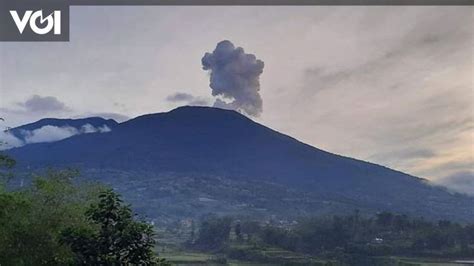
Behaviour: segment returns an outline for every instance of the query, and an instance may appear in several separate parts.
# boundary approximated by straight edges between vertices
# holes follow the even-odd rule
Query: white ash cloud
[[[252,116],[258,116],[262,113],[263,107],[263,102],[260,93],[260,84],[259,77],[263,72],[264,62],[256,58],[255,55],[245,53],[244,49],[240,47],[235,47],[229,40],[225,40],[218,43],[215,49],[212,53],[206,53],[202,59],[202,63],[203,69],[210,71],[210,86],[212,90],[212,95],[223,98],[217,98],[214,104],[215,107],[242,111]]]

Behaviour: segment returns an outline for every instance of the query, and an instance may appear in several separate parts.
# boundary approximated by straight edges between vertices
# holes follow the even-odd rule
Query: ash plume
[[[234,46],[230,41],[225,40],[218,43],[215,49],[212,53],[206,53],[202,59],[202,63],[203,69],[210,71],[210,87],[212,90],[212,95],[218,97],[215,101],[214,106],[219,108],[232,109],[244,112],[252,116],[259,116],[262,111],[262,99],[259,92],[260,88],[259,76],[263,73],[264,62],[258,59],[252,54],[246,54],[243,48]]]

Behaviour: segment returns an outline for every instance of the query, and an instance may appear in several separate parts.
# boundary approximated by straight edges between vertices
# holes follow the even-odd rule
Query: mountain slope
[[[199,177],[204,180],[212,179],[215,184],[236,195],[228,204],[251,204],[258,195],[243,202],[239,193],[226,186],[226,182],[244,190],[250,186],[273,189],[283,197],[287,197],[290,202],[299,195],[305,195],[304,203],[300,201],[285,206],[306,209],[300,213],[309,214],[324,202],[344,202],[344,209],[358,208],[376,211],[386,209],[424,215],[435,218],[450,217],[461,220],[474,219],[474,198],[451,194],[442,189],[431,186],[421,179],[377,165],[329,153],[310,146],[261,125],[233,111],[202,107],[182,107],[167,113],[145,115],[117,125],[107,134],[88,134],[78,135],[58,142],[33,144],[10,150],[10,154],[18,160],[21,166],[36,167],[59,166],[75,166],[88,171],[92,169],[114,186],[122,189],[133,195],[137,191],[129,191],[127,182],[143,182],[150,184],[139,191],[143,194],[153,191],[148,197],[152,199],[159,189],[153,185],[168,186],[161,182],[160,176],[175,176],[170,182],[183,182],[188,177]],[[193,184],[191,194],[205,194],[199,184]],[[117,175],[130,176],[126,180],[114,179],[110,171]],[[278,204],[270,204],[278,213]]]

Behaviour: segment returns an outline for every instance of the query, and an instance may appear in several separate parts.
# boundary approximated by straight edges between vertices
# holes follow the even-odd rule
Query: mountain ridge
[[[258,123],[234,111],[205,107],[180,107],[169,112],[143,115],[116,125],[112,131],[105,134],[82,134],[56,142],[32,144],[19,148],[8,150],[9,154],[18,159],[20,167],[75,166],[84,169],[114,170],[133,175],[139,172],[149,173],[150,181],[170,173],[185,177],[223,177],[239,183],[243,190],[250,182],[270,183],[291,190],[295,190],[308,194],[308,200],[313,197],[337,199],[346,198],[357,206],[380,210],[384,208],[415,213],[419,211],[432,215],[446,216],[442,212],[450,211],[460,219],[474,219],[474,213],[470,215],[468,205],[474,203],[474,198],[452,194],[441,188],[432,186],[425,180],[379,165],[335,154],[313,147]],[[110,184],[114,184],[113,177],[106,177]],[[119,187],[127,187],[127,180],[124,180]],[[193,190],[198,194],[202,192],[198,186]],[[308,209],[314,208],[305,201]],[[156,190],[152,186],[149,190]]]

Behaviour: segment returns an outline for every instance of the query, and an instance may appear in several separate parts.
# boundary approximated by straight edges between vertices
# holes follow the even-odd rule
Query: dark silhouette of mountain
[[[447,218],[465,221],[474,218],[474,198],[449,192],[444,189],[430,185],[427,181],[378,165],[329,153],[311,146],[261,125],[234,111],[205,107],[181,107],[166,113],[144,115],[117,125],[108,134],[86,134],[74,136],[57,142],[32,144],[7,151],[19,162],[20,167],[76,166],[125,192],[149,215],[156,217],[146,200],[158,198],[186,206],[205,196],[206,210],[215,211],[209,202],[219,202],[222,212],[246,212],[235,206],[246,206],[245,211],[265,210],[266,214],[308,215],[323,210],[330,212],[350,211],[356,208],[369,211],[391,210],[433,218]],[[181,216],[193,215],[195,210],[186,210]]]
[[[65,127],[71,127],[76,129],[80,131],[85,125],[89,125],[95,128],[99,128],[105,126],[112,130],[118,123],[112,119],[106,119],[99,117],[89,117],[91,118],[73,119],[66,119],[46,118],[35,122],[10,129],[9,132],[13,134],[16,137],[25,142],[25,131],[31,132],[31,131],[39,129],[46,126],[50,126],[62,128]]]

